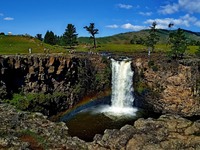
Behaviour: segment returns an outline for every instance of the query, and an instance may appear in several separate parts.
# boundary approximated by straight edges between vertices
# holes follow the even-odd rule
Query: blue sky
[[[52,31],[57,35],[61,35],[64,33],[66,26],[70,23],[74,25],[79,36],[90,36],[83,27],[93,22],[99,31],[98,37],[108,36],[120,33],[133,31],[137,31],[148,28],[154,20],[158,23],[157,28],[167,29],[169,23],[175,23],[174,29],[179,28],[200,32],[200,0],[151,0],[1,0],[0,5],[0,32],[6,33],[11,32],[14,34],[29,34],[33,36],[39,33],[44,36],[47,30]]]

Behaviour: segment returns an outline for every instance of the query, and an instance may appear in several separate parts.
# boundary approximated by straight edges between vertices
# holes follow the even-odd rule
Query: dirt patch
[[[19,138],[24,142],[28,142],[30,145],[30,149],[33,150],[44,150],[44,148],[39,144],[41,143],[38,143],[36,139],[33,137],[29,135],[24,135]]]

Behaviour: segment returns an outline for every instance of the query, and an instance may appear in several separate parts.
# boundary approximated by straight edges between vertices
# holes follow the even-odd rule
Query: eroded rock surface
[[[166,150],[173,149],[177,150],[184,149],[200,149],[200,142],[199,144],[200,136],[200,121],[193,122],[183,118],[179,116],[168,115],[164,115],[157,119],[151,119],[153,118],[145,119],[141,118],[136,121],[133,126],[129,125],[124,126],[119,130],[114,129],[112,130],[105,130],[104,135],[96,135],[94,143],[94,148],[99,149],[102,147],[109,149],[115,150],[119,149],[136,150]]]
[[[183,116],[187,116],[200,115],[200,106],[199,95],[200,90],[199,86],[200,72],[199,73],[200,60],[184,60],[187,62],[191,61],[190,63],[178,62],[168,62],[165,60],[162,61],[163,58],[160,59],[160,61],[156,60],[152,60],[150,61],[139,58],[133,61],[137,75],[135,76],[139,76],[135,82],[137,82],[136,88],[140,89],[139,90],[141,99],[144,103],[141,105],[146,105],[146,108],[153,109],[153,110],[164,114],[167,113],[178,114]]]
[[[200,120],[194,121],[195,122],[183,118],[177,115],[163,115],[156,119],[149,118],[147,119],[140,118],[132,125],[126,125],[119,129],[106,129],[103,135],[97,134],[94,138],[94,142],[86,142],[75,137],[71,137],[68,133],[68,128],[63,122],[57,123],[49,121],[46,116],[44,116],[40,113],[34,113],[19,111],[12,106],[5,104],[0,104],[0,149],[12,149],[16,150],[23,149],[29,149],[66,150],[109,150],[141,150],[167,150],[171,149],[178,150],[182,149],[189,150],[187,149],[196,150],[200,149]]]
[[[51,150],[58,149],[84,149],[87,147],[85,142],[77,138],[73,138],[68,135],[68,129],[64,122],[57,123],[51,122],[46,118],[48,117],[44,116],[40,113],[19,112],[11,106],[2,104],[0,106],[0,149],[12,149],[16,150],[23,149],[53,149]]]

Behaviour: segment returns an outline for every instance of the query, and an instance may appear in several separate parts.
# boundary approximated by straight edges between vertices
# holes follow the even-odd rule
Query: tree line
[[[66,28],[64,33],[60,36],[57,36],[53,31],[49,31],[49,29],[44,36],[44,38],[42,38],[42,34],[37,34],[36,37],[38,39],[45,42],[46,43],[52,45],[69,46],[71,49],[74,45],[75,47],[78,43],[77,38],[78,34],[76,33],[76,29],[74,25],[72,24],[68,24]],[[91,22],[89,26],[82,27],[91,35],[90,38],[91,39],[93,40],[93,47],[96,48],[96,39],[95,35],[98,34],[99,30],[95,28],[95,24]]]

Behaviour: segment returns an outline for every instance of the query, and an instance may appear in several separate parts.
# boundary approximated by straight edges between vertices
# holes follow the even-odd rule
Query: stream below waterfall
[[[145,118],[151,117],[153,118],[157,118],[160,116],[159,115],[152,112],[146,112],[145,110],[139,109],[137,107],[137,112],[136,112],[132,115],[116,115],[109,113],[107,113],[103,110],[108,110],[110,106],[110,105],[105,103],[110,102],[111,102],[111,98],[110,97],[106,97],[104,98],[95,100],[79,107],[77,111],[77,109],[72,111],[63,117],[60,121],[64,121],[69,129],[68,131],[71,136],[76,136],[85,141],[89,142],[93,141],[93,137],[97,134],[103,134],[106,129],[119,129],[125,125],[127,124],[132,125],[134,124],[134,121],[142,117]]]

